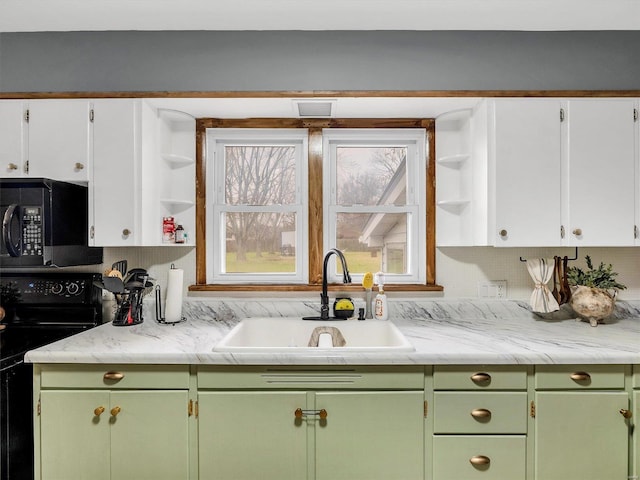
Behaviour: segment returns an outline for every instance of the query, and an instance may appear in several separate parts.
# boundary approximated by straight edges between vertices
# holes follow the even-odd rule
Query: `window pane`
[[[232,205],[268,205],[291,204],[295,202],[296,168],[295,153],[297,149],[293,146],[244,146],[225,146],[225,203]]]
[[[342,205],[404,205],[406,201],[406,165],[407,147],[363,147],[337,146],[336,151],[336,184],[337,204]]]
[[[359,273],[383,271],[387,273],[402,274],[407,274],[407,227],[408,215],[404,213],[378,213],[374,214],[364,213],[338,213],[336,229],[337,233],[337,248],[344,252],[350,273]],[[339,274],[341,272],[340,262],[336,262]]]
[[[225,257],[226,265],[222,271],[226,273],[295,273],[296,245],[296,215],[292,213],[256,212],[249,212],[237,213],[225,213],[226,235],[226,253]]]

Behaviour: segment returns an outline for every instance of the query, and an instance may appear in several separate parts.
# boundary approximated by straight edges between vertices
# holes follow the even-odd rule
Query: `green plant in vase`
[[[596,326],[613,313],[617,292],[627,288],[616,280],[618,273],[614,272],[611,264],[605,265],[602,261],[596,269],[589,255],[585,257],[587,267],[586,271],[578,267],[570,267],[567,272],[567,279],[572,288],[570,304],[575,313],[583,320],[589,321],[591,326]]]

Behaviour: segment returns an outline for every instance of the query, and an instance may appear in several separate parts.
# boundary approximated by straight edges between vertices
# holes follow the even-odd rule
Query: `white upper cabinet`
[[[469,192],[488,191],[486,201],[476,192],[471,197],[472,218],[466,220],[463,208],[457,214],[461,229],[465,223],[487,225],[487,235],[466,237],[454,229],[438,231],[438,245],[488,245],[510,247],[577,246],[634,246],[636,218],[640,213],[636,209],[636,161],[636,100],[623,98],[558,99],[554,98],[498,98],[485,100],[475,108],[471,119],[472,149],[469,161],[473,167],[472,186],[464,189]],[[445,216],[449,224],[453,224],[451,216]],[[437,190],[449,186],[437,184]],[[474,226],[474,232],[482,231],[480,227]],[[436,140],[439,133],[436,123]]]
[[[32,100],[28,102],[28,173],[30,177],[45,177],[59,180],[88,182],[90,175],[90,105],[88,100]]]
[[[93,132],[93,176],[89,186],[91,203],[93,244],[103,246],[118,246],[135,245],[141,241],[140,217],[140,173],[141,159],[140,144],[138,140],[141,105],[140,100],[130,99],[93,100],[94,117]]]
[[[566,181],[566,202],[569,207],[567,216],[563,219],[568,245],[611,246],[634,246],[635,200],[634,111],[635,103],[634,99],[581,99],[568,101],[565,117],[566,127],[566,157],[564,161]]]
[[[493,123],[489,145],[495,173],[491,198],[495,205],[495,227],[491,229],[496,246],[540,246],[559,245],[561,238],[561,146],[560,101],[551,99],[500,99],[491,103]]]
[[[24,102],[20,100],[7,100],[0,102],[0,177],[8,178],[15,177],[21,177],[25,175],[27,148],[26,150],[27,133],[25,115],[26,108]]]
[[[162,241],[162,221],[164,216],[174,216],[177,223],[190,233],[195,233],[195,118],[179,112],[157,109],[144,99],[106,99],[93,101],[92,148],[93,167],[90,185],[91,237],[94,246],[154,246],[165,245]]]

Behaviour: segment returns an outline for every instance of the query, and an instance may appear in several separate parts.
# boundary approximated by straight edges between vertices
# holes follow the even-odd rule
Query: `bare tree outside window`
[[[225,150],[225,201],[226,205],[256,207],[254,211],[226,214],[227,262],[227,272],[271,271],[276,272],[295,270],[294,261],[290,258],[281,259],[283,232],[296,231],[296,216],[287,212],[269,211],[268,207],[292,204],[296,199],[296,155],[294,146],[268,145],[226,145]],[[263,262],[268,256],[271,262]]]

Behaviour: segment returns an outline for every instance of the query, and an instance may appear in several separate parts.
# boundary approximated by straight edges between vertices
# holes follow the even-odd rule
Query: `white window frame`
[[[337,214],[342,213],[406,213],[408,217],[407,234],[407,274],[386,274],[385,283],[426,283],[426,237],[427,233],[426,210],[426,178],[427,174],[426,161],[426,132],[424,128],[406,129],[338,128],[340,129],[323,129],[323,199],[324,210],[323,241],[324,252],[336,247],[336,233]],[[336,183],[336,151],[339,146],[407,147],[406,167],[407,187],[406,206],[385,205],[377,205],[365,206],[361,205],[345,206],[337,204]],[[335,256],[332,256],[328,276],[330,282],[342,282],[342,277],[336,273]],[[364,272],[350,272],[354,283],[361,283]]]
[[[207,128],[205,154],[207,184],[206,205],[212,209],[206,216],[206,256],[207,260],[206,273],[208,281],[223,284],[258,283],[270,284],[291,283],[308,283],[308,129],[226,128]],[[295,271],[291,273],[227,273],[223,272],[226,246],[224,213],[233,212],[260,212],[258,211],[294,213],[296,217],[296,244]],[[266,206],[232,205],[225,204],[225,179],[224,148],[229,145],[290,145],[296,147],[296,196],[295,203],[290,205],[270,205]]]

